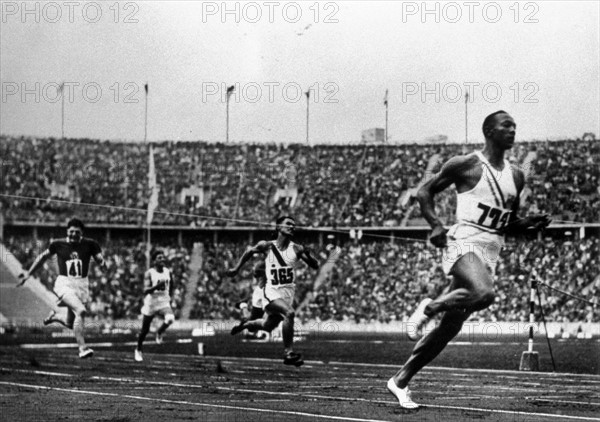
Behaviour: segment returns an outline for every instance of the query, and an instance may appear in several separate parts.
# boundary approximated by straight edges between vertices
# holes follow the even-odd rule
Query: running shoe
[[[54,322],[54,318],[56,314],[56,310],[52,310],[50,314],[43,320],[43,325],[46,326]]]
[[[298,367],[302,366],[304,362],[300,353],[290,352],[290,353],[285,354],[283,363],[286,365],[292,365]]]
[[[80,350],[79,354],[79,358],[83,359],[92,357],[94,353],[94,352],[91,348],[87,347],[84,349]]]
[[[408,387],[403,388],[399,388],[394,381],[394,379],[390,378],[387,383],[387,387],[390,392],[397,398],[401,407],[407,409],[415,409],[420,408],[418,404],[412,401],[411,397],[411,393]]]

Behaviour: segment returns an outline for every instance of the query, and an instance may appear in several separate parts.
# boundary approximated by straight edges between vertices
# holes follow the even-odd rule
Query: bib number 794
[[[507,223],[510,217],[511,211],[503,211],[503,210],[479,203],[477,207],[483,211],[479,219],[477,224],[496,230],[502,229]]]

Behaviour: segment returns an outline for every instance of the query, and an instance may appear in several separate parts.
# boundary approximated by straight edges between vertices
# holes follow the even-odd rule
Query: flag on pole
[[[465,103],[467,103],[469,98],[469,94],[468,89],[465,94]]]
[[[229,100],[230,96],[232,95],[235,90],[235,86],[233,85],[232,85],[228,87],[226,92],[227,96],[227,100]]]
[[[307,98],[307,101],[310,97],[310,90],[307,90],[305,93],[305,94]]]
[[[57,94],[59,95],[63,93],[65,83],[63,81],[59,86],[57,90]]]
[[[384,101],[383,103],[386,107],[388,104],[388,89],[386,89],[385,95],[384,97]]]
[[[147,224],[151,224],[153,218],[154,212],[158,206],[159,187],[156,180],[156,174],[154,158],[154,154],[152,145],[151,144],[149,155],[149,168],[148,179],[150,194],[150,198],[148,203],[147,218]]]
[[[145,92],[147,95],[148,93],[148,84],[147,82],[144,86]]]

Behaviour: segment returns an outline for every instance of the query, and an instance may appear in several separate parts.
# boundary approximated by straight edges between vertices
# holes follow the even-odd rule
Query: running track
[[[600,375],[533,373],[503,370],[460,369],[437,367],[426,368],[413,382],[413,399],[424,406],[415,411],[401,410],[385,387],[385,383],[397,368],[386,364],[307,361],[301,369],[284,367],[279,360],[270,359],[147,353],[143,363],[133,362],[132,352],[96,347],[96,357],[80,361],[72,349],[44,348],[31,350],[14,346],[0,348],[0,420],[51,421],[55,420],[124,422],[146,421],[349,421],[600,421]]]

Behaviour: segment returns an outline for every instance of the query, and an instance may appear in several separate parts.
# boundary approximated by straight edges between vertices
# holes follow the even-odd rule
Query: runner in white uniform
[[[417,339],[420,330],[436,314],[445,312],[439,324],[418,342],[406,363],[387,383],[387,387],[403,407],[413,409],[419,407],[410,397],[408,383],[417,372],[436,357],[460,331],[465,320],[474,312],[488,307],[494,300],[493,274],[506,232],[517,233],[530,229],[538,230],[547,226],[550,221],[547,215],[535,215],[520,219],[515,218],[519,205],[519,195],[524,185],[524,177],[521,170],[510,166],[503,153],[514,145],[516,125],[512,117],[502,110],[486,117],[482,127],[485,138],[485,148],[480,152],[451,158],[434,177],[419,190],[418,197],[423,215],[432,227],[431,243],[440,248],[445,248],[443,256],[443,267],[446,273],[454,277],[449,291],[434,300],[426,299],[421,302],[407,324],[410,339]],[[446,230],[435,212],[433,196],[453,184],[457,187],[457,224]]]
[[[267,280],[264,289],[264,295],[263,306],[266,312],[266,318],[255,320],[243,321],[231,330],[232,336],[246,329],[253,330],[259,329],[270,332],[282,321],[282,334],[284,346],[284,364],[288,365],[301,366],[303,362],[302,355],[293,351],[294,322],[295,314],[293,303],[295,291],[295,278],[294,267],[301,258],[312,269],[318,269],[318,262],[305,247],[290,241],[294,234],[295,222],[293,218],[285,216],[276,220],[277,240],[269,242],[262,241],[247,250],[233,269],[227,271],[227,275],[235,276],[243,265],[256,253],[266,253],[265,263]]]
[[[265,261],[266,267],[266,283],[264,289],[264,293],[263,308],[267,308],[268,304],[278,299],[283,300],[291,307],[294,301],[296,284],[295,283],[295,273],[294,269],[299,258],[296,252],[297,245],[290,240],[286,248],[279,248],[276,241],[271,241],[269,250]]]
[[[457,206],[456,210],[457,224],[453,225],[447,233],[448,243],[444,251],[442,264],[445,273],[450,274],[452,267],[463,256],[471,252],[494,274],[500,251],[505,242],[503,230],[508,223],[517,197],[517,190],[513,176],[513,170],[508,160],[504,160],[502,170],[495,170],[480,150],[472,154],[479,158],[482,173],[479,181],[473,189],[457,194]]]
[[[143,361],[142,349],[144,341],[150,329],[151,323],[155,315],[160,315],[165,319],[163,323],[156,333],[156,343],[160,345],[163,341],[163,335],[166,329],[174,322],[175,318],[170,304],[173,290],[173,280],[171,272],[165,265],[165,256],[162,251],[158,251],[153,254],[153,266],[146,273],[144,279],[144,303],[141,310],[142,318],[142,327],[138,337],[138,343],[134,353],[134,357],[135,361]]]

